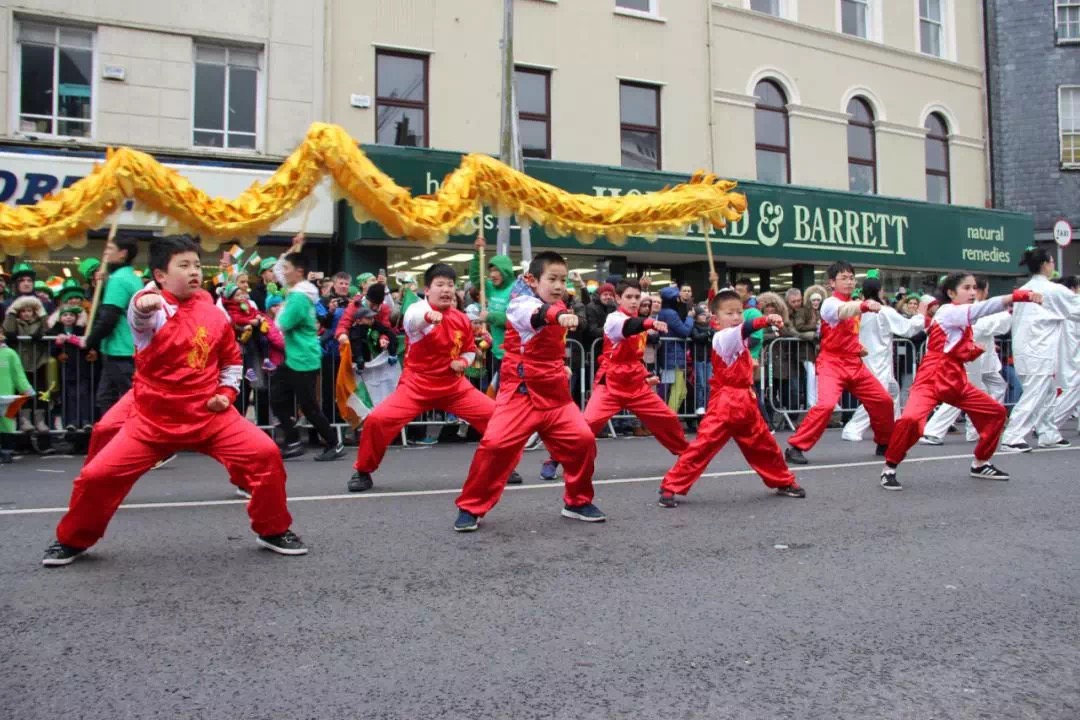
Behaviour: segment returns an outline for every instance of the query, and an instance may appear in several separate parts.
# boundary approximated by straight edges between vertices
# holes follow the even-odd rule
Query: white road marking
[[[460,488],[365,493],[354,493],[288,497],[289,503],[337,500],[367,500],[384,498],[415,497],[460,494]],[[129,510],[204,507],[245,504],[249,501],[237,498],[226,500],[189,501],[123,504],[119,509]],[[880,467],[883,463],[882,459],[873,461],[801,466],[795,467],[796,474],[819,471],[865,467]],[[664,476],[617,478],[595,480],[593,485],[609,485],[660,482]],[[67,511],[66,507],[8,509],[0,510],[0,516],[63,513]],[[505,492],[529,491],[563,487],[563,482],[542,482],[534,484],[507,486]],[[971,453],[964,454],[906,459],[905,464],[971,459]],[[703,473],[702,478],[713,478],[747,476],[757,476],[752,469]],[[1039,450],[1039,453],[1079,451],[1080,447]]]
[[[40,468],[35,469],[37,472],[63,474],[67,471],[61,470],[46,469]]]

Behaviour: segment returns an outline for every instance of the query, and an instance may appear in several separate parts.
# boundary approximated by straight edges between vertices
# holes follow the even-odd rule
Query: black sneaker
[[[797,448],[789,446],[784,453],[785,460],[790,463],[801,465],[807,465],[808,461],[801,450]]]
[[[293,556],[307,554],[308,549],[297,535],[292,530],[287,530],[280,535],[270,536],[257,536],[257,544],[279,554]]]
[[[793,484],[777,488],[774,494],[796,498],[806,498],[806,493],[804,489],[796,483],[791,483]]]
[[[1071,443],[1063,438],[1056,442],[1050,443],[1038,442],[1038,447],[1041,449],[1066,448],[1071,447]]]
[[[281,457],[284,459],[288,459],[298,457],[304,455],[306,451],[301,441],[291,443],[287,443],[281,447]]]
[[[67,565],[73,562],[75,558],[84,553],[85,549],[76,548],[71,546],[64,545],[58,541],[55,541],[47,547],[42,560],[42,565],[48,567],[55,567]]]
[[[980,465],[973,465],[970,469],[970,476],[975,478],[1004,481],[1011,479],[1009,474],[1000,470],[988,462]]]
[[[666,492],[661,490],[658,505],[664,508],[674,508],[678,506],[678,502],[674,493],[670,492]]]
[[[565,505],[561,512],[561,515],[568,518],[595,523],[606,521],[606,515],[597,507],[592,502],[580,505],[574,506]]]
[[[171,462],[176,459],[177,455],[176,453],[173,453],[168,456],[158,461],[150,470],[157,470],[163,467]]]
[[[894,491],[898,491],[902,490],[902,486],[897,478],[895,470],[889,469],[887,468],[882,471],[880,481],[882,487],[887,490]]]
[[[371,475],[366,472],[355,471],[347,483],[347,488],[349,492],[362,492],[373,488],[373,481]]]
[[[884,457],[888,448],[888,444],[877,444],[875,454],[879,457]]]
[[[523,484],[523,479],[521,475],[515,470],[510,475],[507,482],[508,485],[518,485]]]
[[[14,457],[12,452],[7,450],[0,450],[0,464],[10,464],[14,462]]]
[[[472,532],[478,530],[479,517],[464,510],[459,510],[458,515],[453,527],[455,532]]]
[[[345,449],[343,443],[339,442],[336,446],[326,448],[318,455],[313,459],[318,462],[324,462],[337,460],[343,458],[345,454]]]
[[[1032,447],[1023,441],[1013,444],[1000,444],[1000,450],[1005,453],[1027,453],[1032,452]]]

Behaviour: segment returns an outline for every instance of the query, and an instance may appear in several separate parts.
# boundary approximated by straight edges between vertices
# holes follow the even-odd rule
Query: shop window
[[[625,167],[657,170],[661,168],[661,127],[660,88],[652,85],[622,81],[620,85],[620,109],[621,165]]]
[[[378,50],[376,56],[376,142],[383,144],[417,147],[428,147],[428,57],[424,55]]]
[[[93,99],[94,31],[89,29],[19,22],[17,32],[18,117],[20,132],[89,139],[92,135]]]
[[[786,96],[778,84],[770,80],[763,80],[756,86],[755,132],[757,175],[757,180],[777,184],[786,184],[790,182],[790,138]]]
[[[551,158],[550,85],[550,71],[528,68],[515,68],[515,78],[519,133],[523,157]]]
[[[848,155],[849,189],[853,192],[865,194],[873,194],[877,192],[876,183],[876,143],[873,111],[864,99],[856,97],[849,102],[847,109],[849,117],[847,133]]]
[[[950,177],[950,162],[948,138],[948,126],[943,117],[937,113],[932,113],[927,118],[924,125],[928,135],[925,140],[927,201],[945,204],[951,202]]]
[[[195,50],[193,146],[228,149],[256,150],[259,146],[257,128],[259,88],[259,51],[251,48],[234,48],[199,44]]]

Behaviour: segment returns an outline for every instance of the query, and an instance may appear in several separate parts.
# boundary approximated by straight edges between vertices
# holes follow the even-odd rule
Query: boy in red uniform
[[[632,280],[621,280],[615,289],[617,308],[605,319],[603,346],[593,392],[584,411],[584,417],[594,435],[601,430],[616,413],[626,409],[633,412],[664,447],[674,455],[680,455],[688,446],[679,418],[653,389],[655,376],[650,376],[643,361],[648,331],[667,332],[667,323],[637,316],[642,294],[640,284]],[[554,479],[557,462],[550,458],[544,465],[541,479]]]
[[[437,409],[453,413],[484,434],[495,407],[492,400],[472,386],[464,374],[475,358],[476,350],[471,320],[456,307],[456,272],[448,265],[438,262],[425,271],[425,298],[410,305],[403,320],[407,345],[402,374],[396,389],[367,416],[362,427],[355,470],[347,485],[349,492],[362,492],[374,486],[371,475],[379,466],[390,443],[408,423],[426,411]]]
[[[862,313],[880,311],[880,304],[874,300],[854,301],[850,297],[855,287],[854,269],[848,262],[838,261],[829,266],[827,272],[833,295],[821,303],[820,348],[816,363],[818,399],[816,405],[809,411],[795,434],[790,437],[784,456],[789,463],[804,465],[808,463],[803,453],[813,447],[821,437],[844,390],[851,392],[862,404],[868,413],[879,457],[883,455],[894,427],[894,408],[892,399],[887,390],[861,360],[866,353],[859,340],[859,321]]]
[[[478,522],[498,501],[507,483],[509,469],[520,455],[529,437],[537,431],[554,458],[566,468],[563,516],[588,522],[603,522],[607,517],[591,502],[594,495],[592,481],[596,448],[594,435],[570,395],[569,370],[565,363],[565,343],[567,332],[577,327],[578,317],[563,302],[568,271],[566,261],[555,252],[542,252],[534,257],[523,280],[519,280],[507,308],[507,322],[500,384],[494,414],[475,455],[462,491],[456,502],[459,512],[453,528],[460,533],[478,529]]]
[[[975,303],[977,281],[969,272],[954,272],[944,277],[938,291],[937,299],[942,302],[929,327],[926,353],[920,365],[905,408],[896,426],[885,454],[886,463],[879,482],[885,490],[900,491],[902,487],[896,476],[896,469],[911,448],[922,435],[929,415],[939,403],[946,403],[964,411],[979,433],[969,474],[975,478],[1008,481],[1010,476],[992,465],[990,460],[997,448],[1007,420],[1006,408],[983,391],[970,383],[965,365],[982,354],[983,350],[974,340],[972,326],[979,318],[1006,310],[1016,302],[1042,303],[1042,294],[1021,288],[1010,294]]]
[[[685,495],[729,439],[734,439],[749,464],[761,477],[767,487],[776,489],[776,494],[799,498],[805,497],[805,490],[801,488],[785,463],[780,448],[761,415],[753,388],[753,363],[747,342],[753,333],[769,326],[781,328],[784,320],[778,315],[760,316],[744,320],[743,302],[734,290],[724,290],[714,295],[711,305],[719,329],[712,338],[712,362],[711,395],[696,437],[661,482],[659,506],[670,508],[677,507],[676,495]]]
[[[137,352],[131,419],[75,478],[69,509],[57,527],[57,540],[47,548],[42,561],[45,566],[67,565],[104,535],[108,522],[133,485],[154,463],[181,449],[209,454],[232,471],[242,472],[253,497],[247,508],[259,544],[280,554],[301,555],[308,550],[290,529],[291,517],[286,506],[284,466],[271,439],[241,417],[233,407],[240,378],[240,358],[229,320],[200,290],[202,274],[197,243],[188,236],[168,236],[152,241],[150,263],[157,287],[149,286],[135,295],[127,313]]]

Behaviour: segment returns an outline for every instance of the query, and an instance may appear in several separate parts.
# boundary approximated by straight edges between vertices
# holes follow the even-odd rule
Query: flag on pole
[[[242,254],[244,250],[238,245],[234,244],[228,251],[228,254],[232,256],[234,262],[238,261]]]
[[[251,255],[248,259],[246,265],[253,265],[257,266],[261,263],[263,259],[257,252],[253,251]]]
[[[335,397],[342,418],[356,430],[379,403],[391,394],[396,387],[401,374],[401,365],[392,359],[385,350],[365,364],[363,372],[358,373],[355,369],[350,342],[339,344],[340,363],[335,383]]]

